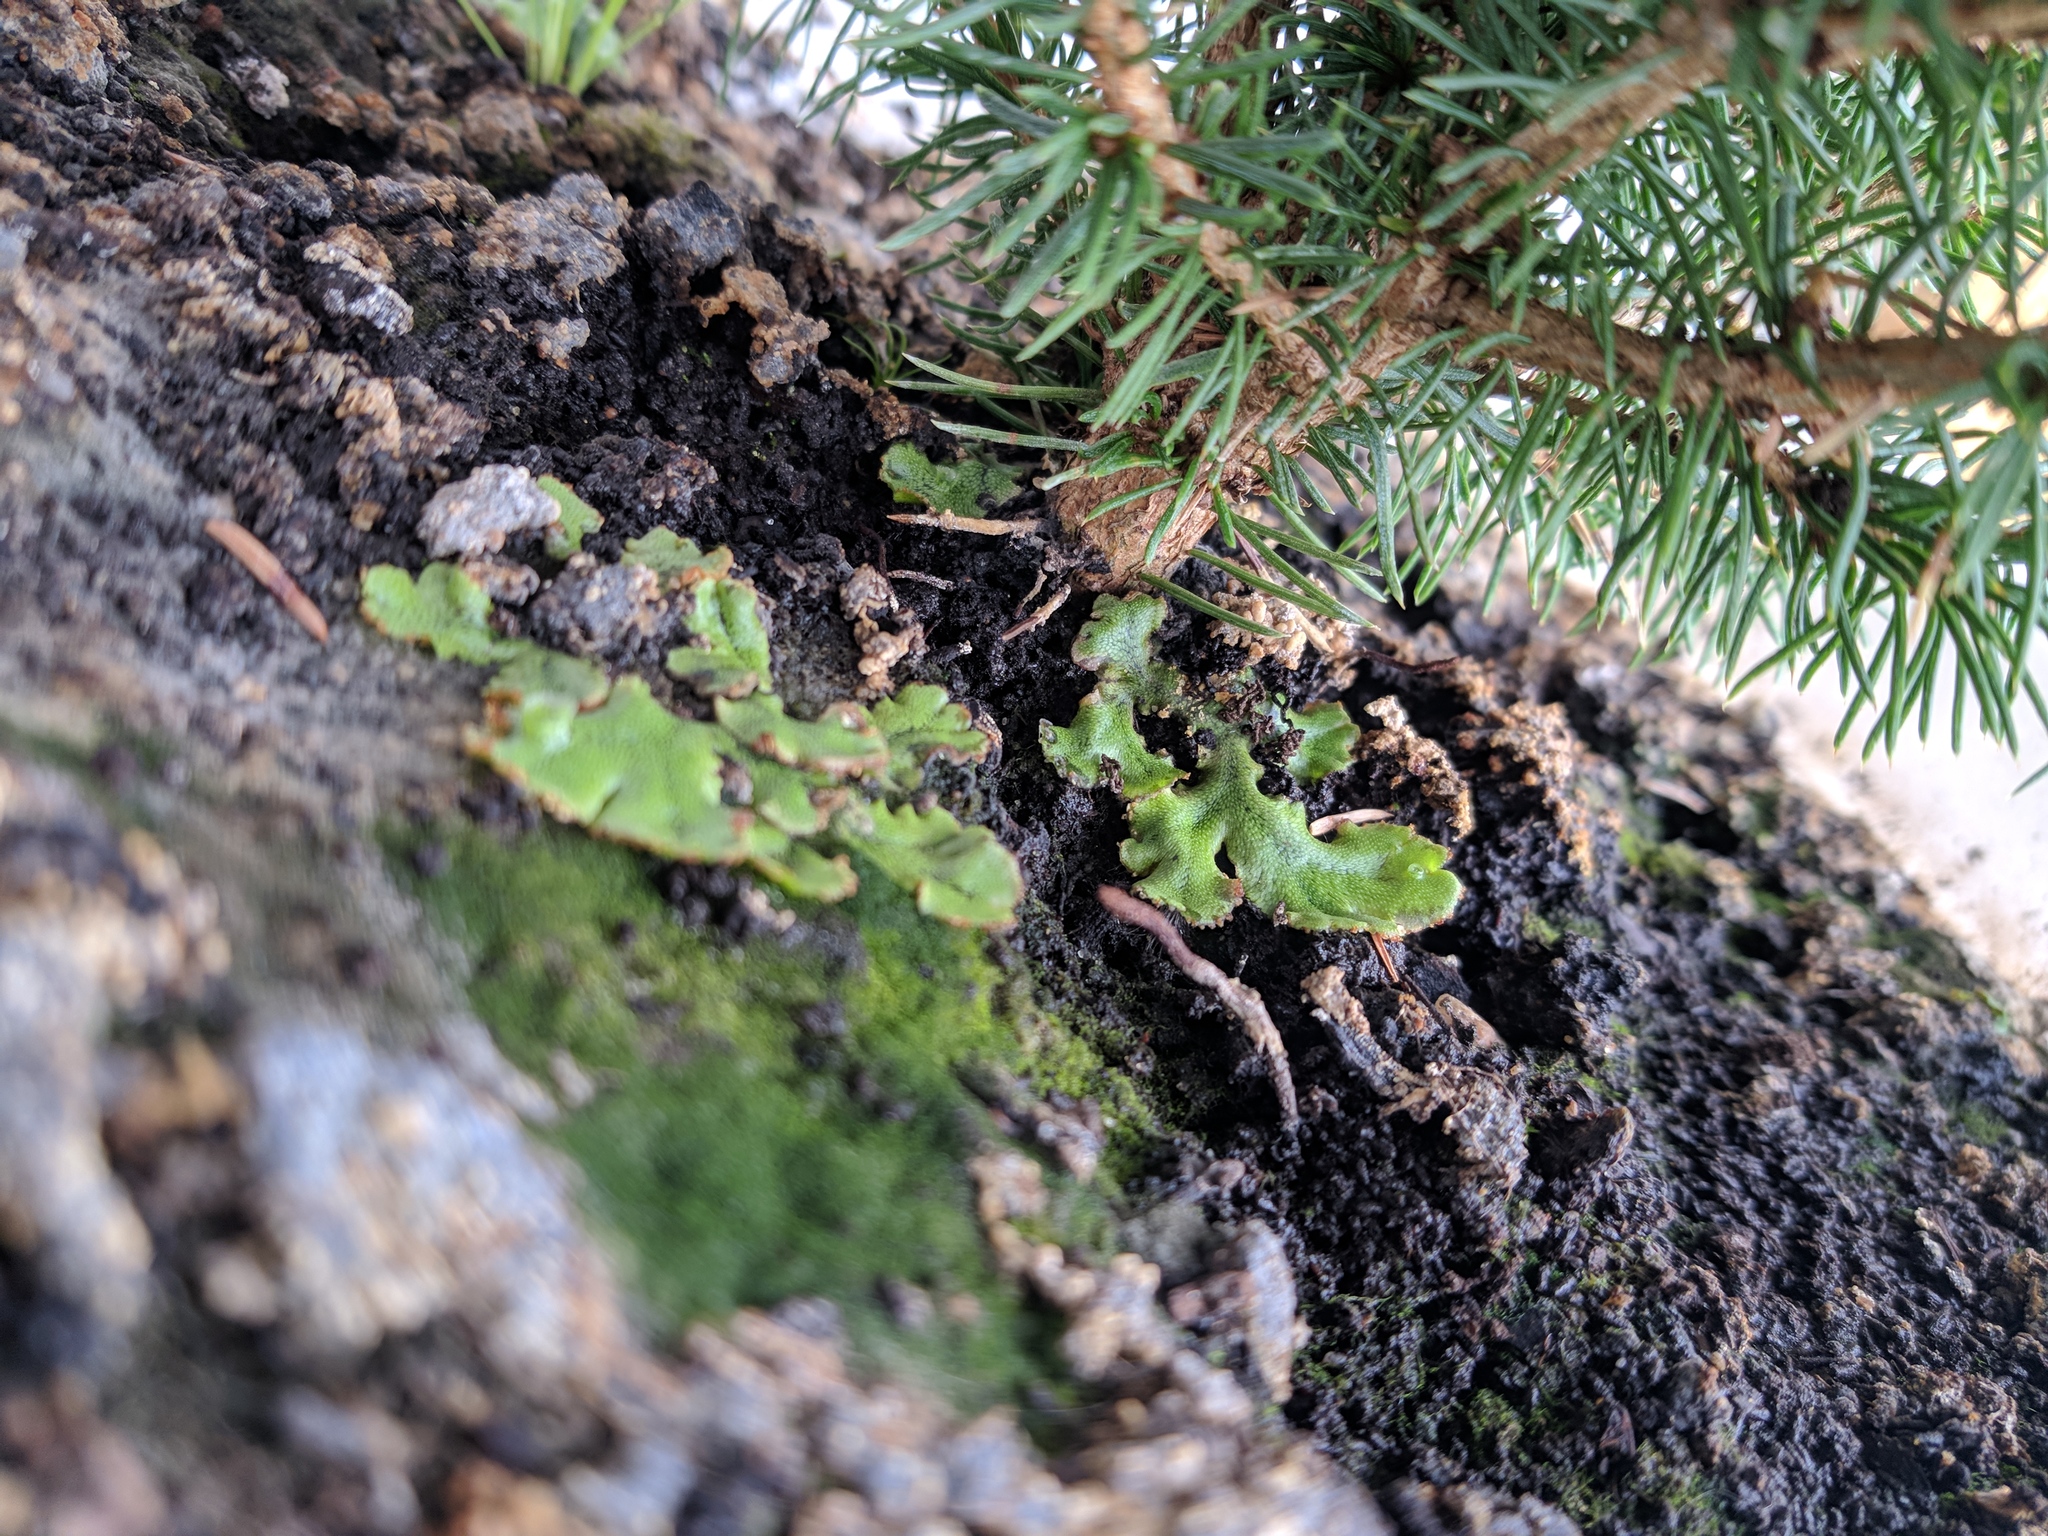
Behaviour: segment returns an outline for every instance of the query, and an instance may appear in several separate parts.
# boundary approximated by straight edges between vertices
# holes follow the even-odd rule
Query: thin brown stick
[[[323,647],[329,640],[329,626],[322,613],[303,592],[270,550],[248,530],[230,520],[215,518],[204,522],[203,530],[233,557],[278,600],[288,614]]]
[[[1360,808],[1333,813],[1319,818],[1309,824],[1308,831],[1315,836],[1322,836],[1344,825],[1382,822],[1392,820],[1392,812],[1375,808]]]
[[[1609,91],[1587,112],[1527,125],[1508,142],[1523,158],[1498,157],[1474,174],[1492,191],[1521,183],[1537,196],[1605,157],[1619,142],[1644,128],[1703,87],[1723,77],[1736,38],[1726,0],[1700,0],[1695,9],[1681,3],[1669,6],[1656,32],[1644,34],[1616,59],[1610,73],[1616,75],[1648,68],[1641,78]]]
[[[1926,33],[1913,18],[1897,11],[1888,16],[1885,28],[1873,35],[1868,9],[1841,7],[1823,11],[1804,65],[1809,73],[1840,72],[1853,69],[1869,58],[1884,52],[1925,52],[1932,44]],[[1972,46],[2009,45],[2048,41],[2048,4],[2024,0],[2020,3],[1952,3],[1946,18],[1949,34]]]
[[[1211,992],[1240,1023],[1265,1058],[1286,1126],[1292,1128],[1299,1123],[1298,1105],[1285,1048],[1260,995],[1191,950],[1163,912],[1123,890],[1105,883],[1098,888],[1098,900],[1112,916],[1150,932],[1185,975]]]
[[[1687,344],[1615,326],[1611,351],[1617,380],[1644,399],[1654,397],[1669,374],[1673,403],[1701,411],[1718,395],[1735,406],[1800,417],[1819,432],[1842,420],[1871,416],[1976,382],[2017,338],[1988,331],[1961,331],[1939,338],[1918,336],[1874,341],[1820,341],[1815,348],[1815,372],[1826,393],[1818,393],[1773,352],[1731,348],[1718,357],[1705,342]],[[1535,303],[1525,307],[1518,323],[1470,291],[1448,295],[1436,312],[1438,319],[1494,339],[1482,351],[1511,359],[1517,366],[1602,386],[1608,382],[1607,353],[1586,320]],[[1673,353],[1684,347],[1674,366]]]
[[[999,639],[1004,642],[1010,641],[1043,625],[1070,598],[1072,588],[1063,583],[1044,604],[1002,632]]]
[[[1091,0],[1083,20],[1083,40],[1093,59],[1105,105],[1131,123],[1129,137],[1158,151],[1150,158],[1151,171],[1170,203],[1206,201],[1207,188],[1199,171],[1170,152],[1183,138],[1165,89],[1151,63],[1152,33],[1121,0]],[[1293,296],[1239,254],[1240,236],[1222,226],[1205,223],[1197,240],[1204,265],[1220,284],[1240,295],[1239,312],[1250,316],[1262,327],[1281,362],[1312,386],[1329,372],[1312,346],[1290,328],[1301,311]]]
[[[1041,566],[1036,575],[1032,586],[1021,601],[1017,605],[1013,613],[1013,618],[1019,618],[1024,615],[1045,585],[1049,573],[1045,567]]]
[[[889,514],[889,520],[899,523],[948,531],[960,531],[999,536],[1019,536],[1042,532],[1043,524],[1037,520],[1012,520],[962,517],[947,510],[934,514]]]
[[[1539,195],[1605,157],[1622,140],[1641,131],[1704,87],[1725,78],[1737,37],[1728,0],[1700,0],[1696,6],[1670,5],[1656,32],[1643,35],[1617,59],[1609,73],[1617,76],[1649,67],[1641,77],[1606,93],[1589,112],[1528,125],[1509,141],[1524,158],[1499,157],[1474,174],[1492,191],[1520,183]],[[1840,6],[1823,11],[1803,65],[1808,74],[1845,72],[1882,53],[1928,51],[1932,41],[1916,20],[1896,10],[1873,32],[1869,8]],[[1952,36],[1974,45],[2018,44],[2048,40],[2048,5],[2036,0],[1990,4],[1966,2],[1949,7],[1946,28]]]
[[[1402,977],[1385,942],[1380,935],[1367,930],[1367,935],[1391,986],[1398,988],[1403,985]]]

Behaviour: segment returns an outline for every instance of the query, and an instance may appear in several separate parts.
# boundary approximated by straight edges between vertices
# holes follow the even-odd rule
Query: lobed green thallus
[[[1458,879],[1443,868],[1447,850],[1398,824],[1342,825],[1328,840],[1311,835],[1301,803],[1264,794],[1249,732],[1186,694],[1177,673],[1151,656],[1152,638],[1166,612],[1162,599],[1103,596],[1074,644],[1073,659],[1100,678],[1066,728],[1041,721],[1041,742],[1048,760],[1072,782],[1091,789],[1107,783],[1129,801],[1130,836],[1119,850],[1140,894],[1202,927],[1220,924],[1243,902],[1297,929],[1364,931],[1395,937],[1435,925],[1449,917],[1462,892]],[[1314,781],[1348,764],[1359,731],[1338,702],[1295,712],[1268,700],[1267,717],[1303,734],[1285,767],[1296,780]],[[1206,731],[1211,740],[1192,776],[1146,744],[1137,727],[1137,712],[1175,717],[1191,731]],[[1224,872],[1217,855],[1226,855],[1235,874]]]
[[[490,629],[490,598],[456,565],[430,564],[416,578],[393,566],[366,571],[362,611],[386,635],[430,646],[438,657],[498,666],[486,687],[487,723],[469,734],[469,750],[531,793],[552,815],[608,838],[683,862],[745,866],[790,894],[824,902],[843,901],[859,886],[849,854],[859,853],[915,897],[920,912],[956,926],[999,929],[1011,923],[1023,886],[1014,857],[984,828],[962,826],[948,810],[891,803],[917,791],[930,758],[980,761],[991,744],[941,688],[915,683],[869,709],[850,702],[831,706],[816,720],[795,719],[772,690],[766,625],[752,584],[730,576],[731,555],[660,531],[626,544],[626,559],[652,568],[684,602],[691,642],[670,652],[666,669],[712,701],[713,720],[688,719],[662,707],[642,678],[610,679],[599,666]]]
[[[936,512],[971,518],[985,516],[987,509],[998,507],[1018,495],[1018,474],[997,464],[969,457],[952,464],[934,464],[911,443],[896,443],[887,450],[881,463],[881,477],[898,502],[927,505]]]

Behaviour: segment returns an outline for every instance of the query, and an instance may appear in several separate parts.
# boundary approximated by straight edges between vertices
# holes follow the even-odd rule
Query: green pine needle
[[[948,311],[962,342],[1007,364],[1002,383],[914,360],[916,385],[976,401],[1010,429],[954,427],[961,435],[1054,453],[1047,488],[1152,465],[1135,500],[1172,484],[1174,518],[1220,516],[1204,555],[1255,589],[1333,618],[1351,589],[1422,601],[1456,562],[1518,552],[1544,609],[1576,572],[1594,583],[1601,615],[1633,619],[1648,657],[1682,651],[1726,679],[1775,646],[1766,670],[1835,668],[1870,750],[1931,727],[1941,687],[1993,738],[2016,746],[2021,711],[2048,717],[2029,667],[2048,619],[2041,420],[2048,411],[2048,345],[2014,331],[2048,317],[2048,62],[2036,39],[1978,49],[1932,0],[1908,7],[1916,33],[1875,12],[1716,9],[1711,0],[1649,0],[1598,8],[1567,0],[1359,0],[1291,6],[1224,0],[1130,11],[1147,28],[1174,142],[1147,143],[1110,107],[1085,43],[1089,6],[1056,0],[857,0],[847,37],[855,72],[818,102],[899,84],[947,104],[944,124],[895,169],[928,211],[896,243],[945,235],[956,272],[987,296]],[[1442,263],[1480,311],[1471,323],[1406,329],[1394,287]],[[1284,332],[1256,318],[1201,244],[1214,240],[1294,308]],[[1873,409],[1829,417],[1826,401],[1866,355],[1898,389]],[[1672,68],[1696,72],[1638,131],[1617,137],[1599,127]],[[1806,406],[1758,408],[1756,393],[1695,386],[1714,369],[1764,368]],[[1712,10],[1736,38],[1725,57],[1668,40]],[[1223,495],[1225,462],[1264,473],[1263,496]],[[1569,364],[1538,333],[1563,322],[1582,340]],[[1911,335],[1940,340],[1916,362],[1886,362]],[[1295,381],[1276,365],[1284,341],[1309,372]],[[1965,332],[1987,362],[1958,368]],[[1337,379],[1367,358],[1351,401]],[[1150,584],[1185,601],[1193,595],[1156,572]]]

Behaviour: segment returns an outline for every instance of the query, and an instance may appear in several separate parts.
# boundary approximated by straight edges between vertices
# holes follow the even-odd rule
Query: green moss
[[[1658,899],[1673,910],[1698,911],[1706,909],[1709,894],[1706,876],[1706,856],[1684,840],[1661,842],[1624,830],[1621,836],[1622,853],[1627,863],[1654,882]]]
[[[1963,1003],[1978,997],[1979,983],[1954,941],[1936,930],[1915,925],[1875,923],[1872,944],[1894,954],[1893,975],[1906,990],[1948,1002]]]
[[[1618,847],[1625,864],[1632,869],[1641,869],[1648,850],[1655,845],[1655,841],[1633,827],[1625,825],[1618,836]]]
[[[1611,1491],[1600,1486],[1591,1473],[1580,1469],[1550,1470],[1554,1482],[1552,1496],[1559,1507],[1583,1528],[1597,1526],[1613,1515],[1619,1503]]]
[[[1465,1406],[1465,1413],[1473,1440],[1480,1447],[1495,1455],[1507,1454],[1522,1435],[1522,1427],[1519,1416],[1505,1398],[1488,1389],[1480,1388],[1472,1393]]]
[[[639,102],[589,104],[568,138],[571,145],[586,152],[607,185],[626,192],[636,205],[683,191],[701,177],[722,184],[734,180],[732,169],[709,142],[692,136],[670,114]]]
[[[1779,829],[1782,806],[1782,789],[1775,784],[1739,787],[1730,794],[1728,810],[1730,823],[1739,834],[1758,842],[1766,841]]]
[[[1761,912],[1781,917],[1788,917],[1792,910],[1791,905],[1785,898],[1775,893],[1751,886],[1751,895],[1757,907]]]
[[[1973,1100],[1964,1100],[1951,1109],[1951,1118],[1954,1125],[1968,1140],[1982,1146],[1995,1147],[2003,1145],[2012,1138],[2013,1131],[2007,1121],[1985,1106]]]
[[[507,844],[473,827],[439,833],[449,867],[433,880],[407,875],[420,833],[393,834],[394,866],[473,959],[470,1000],[515,1063],[545,1080],[551,1053],[566,1049],[602,1090],[551,1134],[586,1174],[589,1213],[618,1238],[632,1282],[665,1327],[799,1294],[827,1295],[845,1308],[857,1346],[878,1364],[914,1373],[967,1408],[1013,1397],[1023,1385],[1056,1376],[1054,1320],[1028,1308],[989,1263],[964,1165],[990,1127],[962,1079],[981,1069],[1051,1075],[1113,1104],[1129,1097],[1081,1044],[1041,1018],[1020,1029],[1006,1004],[1015,991],[977,934],[928,921],[887,878],[863,879],[860,894],[816,919],[857,929],[862,959],[848,964],[845,950],[767,937],[733,945],[681,926],[654,892],[644,855],[548,827]],[[1110,1212],[1099,1194],[1049,1173],[1055,1199],[1043,1235],[1089,1248],[1110,1242]],[[875,1297],[890,1277],[926,1286],[942,1304],[925,1332],[897,1328]]]
[[[1659,881],[1682,885],[1698,883],[1705,878],[1705,857],[1690,844],[1680,840],[1654,844],[1643,850],[1640,867]]]
[[[1574,913],[1546,913],[1532,907],[1524,910],[1521,922],[1521,935],[1525,943],[1547,948],[1561,944],[1568,935],[1577,934],[1604,946],[1612,943],[1612,937],[1599,921]]]
[[[1865,1178],[1877,1178],[1886,1173],[1896,1160],[1899,1149],[1897,1145],[1875,1130],[1866,1130],[1862,1139],[1870,1149],[1850,1165],[1850,1171]]]
[[[1642,1446],[1636,1458],[1637,1480],[1631,1492],[1636,1511],[1642,1516],[1656,1519],[1664,1529],[1682,1536],[1716,1536],[1742,1528],[1729,1515],[1705,1473],[1691,1466],[1680,1472],[1655,1446]]]

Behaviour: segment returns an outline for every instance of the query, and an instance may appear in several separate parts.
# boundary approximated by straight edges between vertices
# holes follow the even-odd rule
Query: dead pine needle
[[[1071,594],[1071,587],[1062,584],[1045,603],[1018,622],[1002,632],[1000,639],[1006,642],[1042,626],[1068,599]]]
[[[1391,987],[1399,988],[1405,985],[1387,946],[1381,936],[1368,930],[1367,935]]]
[[[1038,520],[1014,520],[962,517],[950,512],[943,511],[931,514],[889,513],[889,521],[950,531],[960,531],[999,536],[1018,536],[1041,533],[1044,525]]]
[[[1266,1061],[1286,1127],[1292,1129],[1299,1124],[1298,1104],[1285,1047],[1259,994],[1190,949],[1165,913],[1120,888],[1105,884],[1098,888],[1098,900],[1112,916],[1150,932],[1185,975],[1211,992],[1240,1023]]]
[[[1361,824],[1387,821],[1392,819],[1392,812],[1374,808],[1360,808],[1328,814],[1309,824],[1308,830],[1312,835],[1320,837],[1334,831],[1341,826],[1349,824]]]
[[[203,526],[205,533],[231,555],[278,600],[288,614],[323,647],[329,640],[329,626],[323,614],[304,593],[270,550],[243,526],[226,519],[208,519]]]

